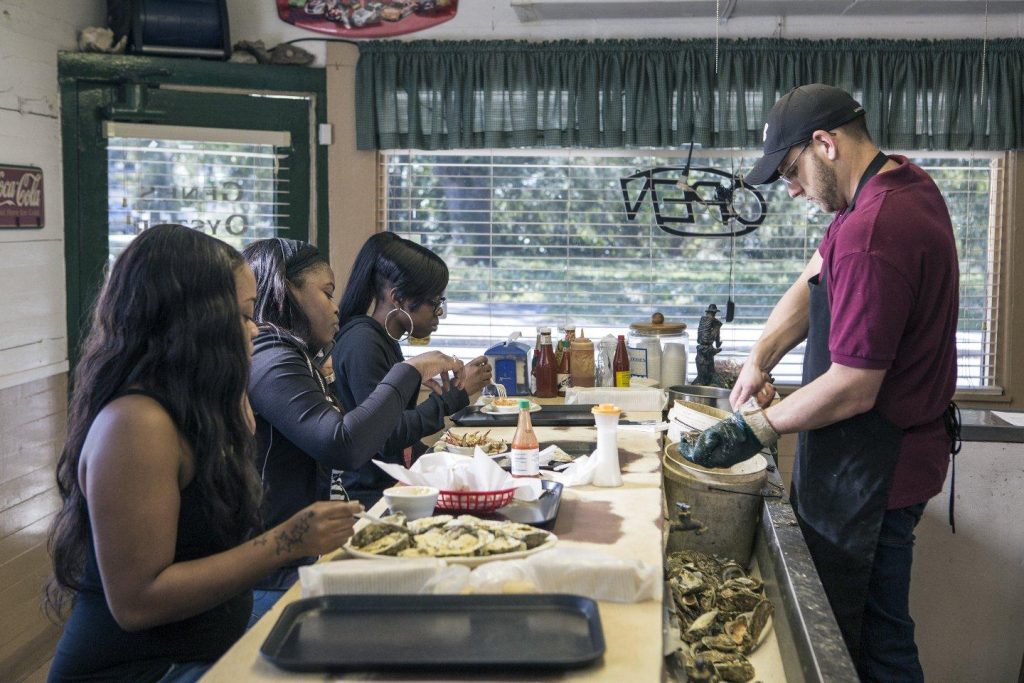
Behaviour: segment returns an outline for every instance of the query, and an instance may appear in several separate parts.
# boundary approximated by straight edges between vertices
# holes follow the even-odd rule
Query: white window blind
[[[625,333],[632,322],[649,320],[652,313],[660,310],[668,321],[684,321],[691,336],[690,378],[694,377],[693,346],[697,322],[709,304],[716,303],[723,321],[728,299],[735,301],[736,319],[722,326],[723,350],[716,360],[744,359],[771,310],[811,257],[832,217],[803,201],[789,199],[781,183],[761,188],[769,209],[761,227],[738,237],[678,237],[659,230],[649,193],[639,206],[635,219],[628,221],[619,180],[648,169],[686,166],[687,152],[640,155],[633,153],[498,150],[483,154],[478,151],[441,153],[387,152],[382,157],[381,221],[385,228],[426,245],[446,260],[451,272],[448,315],[434,335],[431,344],[467,357],[519,330],[531,344],[538,325],[583,327],[591,338]],[[990,219],[993,156],[968,158],[910,153],[911,159],[931,174],[947,199],[957,238],[961,269],[961,307],[958,334],[960,388],[990,389],[994,382],[996,306],[1000,237],[995,221]],[[689,165],[732,173],[750,168],[757,157],[753,153],[695,150]],[[693,203],[693,224],[671,223],[674,228],[720,235],[739,228],[735,221],[723,225],[715,204]],[[778,383],[800,383],[803,345],[790,352],[773,372]],[[683,216],[687,208],[665,199],[683,199],[683,191],[668,184],[658,188],[662,217]],[[714,200],[713,183],[728,179],[711,173],[691,171],[688,181],[703,199]],[[749,218],[758,212],[752,197],[739,192],[735,208]],[[629,194],[637,200],[643,181],[635,181]],[[679,178],[679,171],[659,176]]]
[[[107,126],[108,176],[109,256],[112,261],[143,228],[162,223],[178,223],[214,235],[240,250],[253,240],[275,236],[288,218],[288,180],[279,176],[287,168],[288,156],[281,151],[289,145],[288,132],[207,129],[131,124],[111,124]]]

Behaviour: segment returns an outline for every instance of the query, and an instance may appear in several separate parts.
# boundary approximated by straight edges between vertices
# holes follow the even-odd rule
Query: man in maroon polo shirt
[[[737,413],[706,431],[684,455],[702,465],[728,467],[775,443],[780,433],[800,432],[790,498],[843,636],[862,680],[923,681],[908,604],[914,529],[928,500],[943,488],[951,445],[946,419],[957,379],[955,336],[958,311],[958,260],[949,214],[939,190],[927,174],[902,156],[881,154],[867,133],[863,108],[845,91],[819,83],[792,89],[773,106],[764,129],[764,155],[744,180],[751,185],[784,180],[792,198],[801,197],[836,215],[821,243],[800,277],[776,305],[744,365],[730,398]],[[775,405],[766,407],[772,395],[767,374],[789,350],[806,339],[803,386]]]

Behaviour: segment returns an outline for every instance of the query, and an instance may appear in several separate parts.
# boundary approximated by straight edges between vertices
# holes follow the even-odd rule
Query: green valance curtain
[[[798,84],[823,81],[849,90],[866,108],[869,130],[883,148],[935,150],[1008,150],[1024,148],[1024,39],[974,40],[804,40],[758,39],[720,42],[718,70],[715,74],[715,41],[708,39],[680,40],[634,40],[529,42],[519,41],[379,41],[360,44],[356,91],[358,148],[363,149],[429,149],[549,147],[674,147],[695,143],[707,147],[760,147],[765,115],[779,96]]]

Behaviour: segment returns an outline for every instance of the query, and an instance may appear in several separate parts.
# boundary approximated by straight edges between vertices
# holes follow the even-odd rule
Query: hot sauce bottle
[[[558,396],[565,396],[567,386],[570,386],[571,356],[570,349],[571,343],[575,338],[575,327],[565,327],[565,338],[559,342],[559,349],[556,353],[557,363],[557,371],[556,375]]]
[[[630,387],[630,369],[628,352],[626,347],[624,335],[618,335],[616,348],[612,364],[612,368],[614,376],[614,387]]]
[[[535,381],[534,395],[541,398],[554,398],[557,394],[557,375],[558,371],[549,328],[541,328],[540,339],[535,356],[537,362],[533,370]]]
[[[530,402],[526,400],[519,400],[519,414],[517,427],[511,443],[511,474],[515,477],[534,477],[539,476],[539,442],[533,429],[530,414]]]
[[[556,376],[557,392],[557,396],[565,396],[566,388],[570,383],[570,351],[567,347],[563,352],[559,360]]]

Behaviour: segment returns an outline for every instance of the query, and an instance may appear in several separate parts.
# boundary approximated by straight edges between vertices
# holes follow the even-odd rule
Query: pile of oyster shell
[[[755,671],[747,657],[757,646],[773,610],[772,604],[764,594],[763,583],[758,579],[750,577],[737,562],[690,550],[669,553],[666,564],[666,578],[683,642],[676,655],[686,672],[689,681],[717,681],[745,682],[754,678]]]
[[[440,515],[409,521],[402,512],[380,518],[389,524],[370,523],[354,534],[350,542],[351,548],[364,553],[379,555],[407,557],[470,557],[503,554],[532,549],[548,541],[553,536],[548,532],[529,525],[508,521],[486,520],[470,515]]]

